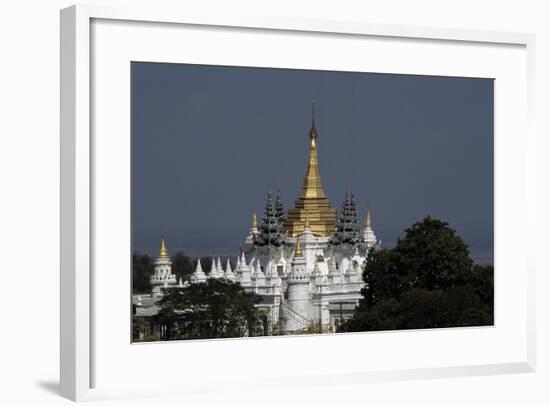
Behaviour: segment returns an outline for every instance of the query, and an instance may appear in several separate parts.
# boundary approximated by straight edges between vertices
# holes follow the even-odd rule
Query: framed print
[[[535,174],[532,94],[534,38],[528,34],[487,32],[334,22],[259,19],[239,20],[192,18],[183,10],[164,15],[147,8],[126,10],[76,5],[61,12],[62,87],[61,148],[62,219],[61,304],[61,394],[75,400],[174,393],[196,393],[212,386],[239,390],[300,381],[301,385],[532,371],[535,367],[533,238]],[[246,369],[242,359],[267,359],[271,368]],[[167,374],[146,376],[139,371],[162,368]]]

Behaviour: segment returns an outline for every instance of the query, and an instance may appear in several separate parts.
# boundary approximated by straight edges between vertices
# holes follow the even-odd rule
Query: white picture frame
[[[532,158],[532,165],[526,168],[527,219],[531,233],[535,225],[534,192],[535,162],[534,105],[534,56],[535,38],[532,34],[481,31],[350,22],[264,18],[229,19],[223,16],[191,16],[184,6],[169,10],[150,7],[115,8],[102,6],[76,5],[61,11],[61,288],[60,308],[61,395],[75,401],[106,397],[130,395],[129,389],[113,390],[91,389],[95,386],[92,371],[95,360],[93,340],[94,319],[91,315],[94,285],[92,257],[93,243],[91,236],[93,229],[91,150],[91,63],[91,25],[93,20],[114,20],[128,22],[168,23],[210,27],[237,27],[253,29],[284,31],[288,33],[307,32],[391,38],[404,38],[466,44],[477,43],[518,45],[525,47],[527,72],[527,118],[524,130],[527,155]],[[358,383],[376,380],[413,379],[432,377],[477,375],[535,371],[535,281],[534,254],[529,252],[530,261],[522,271],[526,273],[525,358],[517,362],[425,368],[400,369],[383,371],[350,371],[346,374],[304,376],[299,385],[319,384]],[[172,393],[184,393],[191,389],[182,384]],[[192,392],[207,391],[206,386],[194,385]],[[285,377],[279,377],[279,382],[285,382]]]

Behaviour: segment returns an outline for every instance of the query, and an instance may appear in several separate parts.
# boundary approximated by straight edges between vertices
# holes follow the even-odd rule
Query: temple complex
[[[257,306],[268,314],[266,330],[270,334],[289,334],[306,332],[313,328],[317,331],[328,332],[335,331],[339,324],[351,317],[361,297],[362,273],[368,253],[380,245],[374,233],[370,211],[366,215],[365,220],[361,225],[353,192],[347,191],[339,214],[331,204],[323,188],[318,159],[318,133],[315,123],[315,111],[313,107],[311,128],[309,132],[309,155],[302,189],[293,207],[285,211],[279,191],[275,198],[269,190],[261,222],[253,213],[250,229],[232,265],[231,260],[227,259],[224,270],[220,257],[213,259],[211,267],[205,272],[200,261],[196,260],[196,268],[189,281],[177,281],[172,271],[164,237],[161,241],[160,251],[155,263],[155,272],[151,279],[152,290],[151,295],[134,295],[135,317],[147,317],[158,311],[154,303],[162,296],[163,289],[186,286],[191,283],[201,283],[210,278],[223,279],[232,283],[238,283],[244,288],[261,296],[263,300]]]

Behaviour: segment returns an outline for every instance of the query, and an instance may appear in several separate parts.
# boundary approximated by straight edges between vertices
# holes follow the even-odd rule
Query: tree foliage
[[[430,328],[493,325],[493,267],[474,265],[469,256],[468,247],[452,228],[445,222],[428,217],[406,230],[404,238],[399,240],[395,248],[370,252],[363,274],[365,285],[361,292],[363,296],[353,318],[341,326],[341,331],[357,331]]]
[[[263,315],[255,306],[262,298],[254,293],[246,292],[239,284],[216,279],[209,279],[205,283],[191,284],[186,287],[168,289],[163,297],[158,303],[161,308],[158,316],[160,323],[167,326],[167,339],[216,338],[221,338],[251,336],[262,334],[262,321]]]
[[[150,293],[151,289],[150,279],[154,272],[154,265],[153,261],[149,255],[143,254],[134,253],[132,256],[132,281],[133,293]]]
[[[176,278],[179,282],[180,278],[184,281],[189,280],[191,275],[194,270],[193,262],[189,256],[185,255],[183,251],[179,251],[175,253],[175,254],[172,260],[172,271],[176,276]]]

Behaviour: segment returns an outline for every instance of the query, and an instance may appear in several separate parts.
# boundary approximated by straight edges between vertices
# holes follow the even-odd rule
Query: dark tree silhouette
[[[469,256],[468,247],[452,228],[445,222],[429,217],[405,230],[405,237],[399,240],[395,248],[370,252],[362,278],[367,285],[361,291],[363,297],[353,317],[341,326],[340,331],[358,331],[450,327],[493,325],[493,267],[474,265]]]
[[[262,334],[262,314],[255,306],[262,298],[254,293],[246,292],[239,284],[215,279],[209,279],[205,282],[193,284],[186,287],[167,289],[165,295],[158,303],[161,309],[157,317],[160,324],[166,326],[167,336],[163,339],[219,338],[253,336]]]
[[[179,251],[175,253],[175,254],[172,260],[172,272],[176,274],[176,278],[179,282],[180,278],[184,281],[189,280],[192,273],[193,273],[194,269],[193,263],[190,257],[186,255],[183,252]]]
[[[151,291],[150,279],[154,272],[154,267],[153,260],[148,255],[144,254],[140,254],[134,253],[132,256],[132,281],[133,293],[150,293]]]

